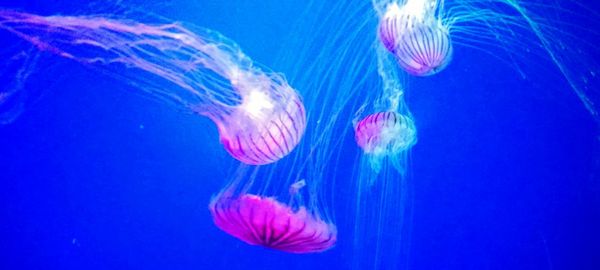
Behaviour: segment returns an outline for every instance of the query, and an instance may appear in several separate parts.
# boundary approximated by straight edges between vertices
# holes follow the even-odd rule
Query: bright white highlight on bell
[[[241,106],[242,106],[243,110],[247,112],[251,117],[257,119],[261,119],[265,117],[270,112],[271,112],[274,107],[272,101],[269,96],[262,92],[258,90],[254,90],[249,93],[247,97],[245,97],[243,102]]]

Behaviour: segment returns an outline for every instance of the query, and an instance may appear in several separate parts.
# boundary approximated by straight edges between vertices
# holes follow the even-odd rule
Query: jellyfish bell
[[[295,210],[271,197],[267,197],[250,194],[245,194],[235,197],[227,193],[221,193],[210,201],[209,208],[215,225],[225,232],[251,245],[256,245],[291,253],[312,253],[325,251],[333,247],[337,239],[337,233],[335,225],[325,222],[302,206]]]
[[[303,103],[300,97],[284,80],[259,75],[255,80],[238,80],[231,82],[241,95],[241,101],[227,113],[214,114],[210,111],[199,112],[206,115],[216,123],[218,128],[221,142],[228,153],[245,164],[254,165],[261,165],[275,162],[290,153],[296,146],[302,137],[306,127],[306,114]]]
[[[306,117],[303,103],[299,95],[286,81],[282,75],[257,67],[248,56],[244,54],[236,43],[211,30],[194,27],[185,27],[178,23],[158,24],[145,24],[130,20],[111,19],[98,16],[40,16],[32,14],[0,10],[0,28],[34,45],[37,49],[95,67],[100,66],[105,67],[120,63],[126,72],[116,71],[106,68],[108,74],[133,85],[143,93],[161,102],[165,101],[185,110],[209,117],[217,125],[222,143],[229,154],[244,163],[254,165],[273,163],[290,153],[297,145],[304,133]]]
[[[337,228],[332,222],[327,221],[326,216],[315,207],[302,201],[299,193],[309,184],[305,179],[296,181],[289,185],[288,194],[283,192],[277,197],[264,195],[274,183],[264,177],[256,177],[260,167],[253,168],[253,174],[246,174],[245,165],[238,171],[235,178],[220,192],[212,198],[209,204],[209,210],[216,226],[223,231],[251,245],[256,245],[291,253],[312,253],[325,251],[333,247],[337,240]],[[286,204],[279,199],[289,195],[289,200]],[[267,174],[281,179],[283,174],[277,175]]]
[[[415,129],[413,122],[410,118],[395,112],[380,112],[369,115],[357,123],[355,130],[355,137],[358,144],[366,153],[375,153],[385,151],[394,153],[400,151],[404,151],[410,148],[416,142]]]
[[[403,3],[397,3],[393,2],[388,4],[382,17],[379,24],[379,39],[386,49],[395,56],[397,63],[407,72],[412,75],[419,76],[428,76],[439,72],[444,69],[451,60],[453,51],[450,37],[450,33],[446,25],[439,19],[435,17],[436,5],[435,1],[425,0],[408,0]]]
[[[365,154],[370,156],[372,168],[376,171],[380,171],[382,159],[389,156],[395,166],[399,166],[396,156],[401,155],[411,148],[416,142],[416,129],[413,120],[408,116],[395,112],[389,111],[371,114],[359,121],[355,126],[355,138],[357,143],[363,150]]]
[[[337,240],[337,228],[328,213],[328,209],[319,200],[322,181],[318,179],[311,181],[304,179],[292,181],[290,176],[298,169],[303,169],[297,159],[292,162],[288,159],[270,166],[253,166],[241,165],[230,182],[218,193],[211,199],[208,207],[215,225],[224,232],[248,244],[264,247],[285,252],[298,254],[323,252],[333,248]],[[292,157],[297,157],[306,151],[295,151]],[[316,170],[315,176],[323,172]]]

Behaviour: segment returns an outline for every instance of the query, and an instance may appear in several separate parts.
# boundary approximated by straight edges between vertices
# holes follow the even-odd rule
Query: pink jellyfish
[[[406,174],[409,150],[416,142],[416,129],[403,99],[399,107],[405,114],[392,111],[374,113],[367,116],[355,124],[355,138],[357,143],[363,151],[360,164],[356,169],[354,205],[354,250],[353,263],[365,269],[371,269],[382,268],[382,261],[387,265],[389,260],[398,260],[403,252],[404,236],[406,232],[405,217],[410,214],[410,210],[408,198],[410,192],[408,188]],[[375,256],[362,256],[365,248],[372,251]],[[400,269],[398,265],[389,269]]]
[[[279,96],[269,97],[270,92],[262,92],[260,86],[249,86],[257,88],[247,94],[237,110],[227,114],[214,115],[204,112],[217,123],[221,141],[227,151],[235,158],[247,164],[258,165],[275,162],[290,153],[300,140],[306,126],[305,109],[298,95],[290,88],[285,97],[275,91]],[[275,104],[275,100],[282,101]],[[268,84],[263,87],[270,87]]]
[[[337,237],[336,227],[332,224],[324,221],[317,215],[310,212],[303,206],[295,210],[271,197],[266,197],[249,194],[242,194],[238,196],[232,196],[230,192],[226,191],[219,194],[210,201],[209,208],[215,224],[223,231],[251,245],[257,245],[292,253],[308,253],[321,252],[330,248],[336,243]],[[294,190],[299,187],[294,186],[289,189]],[[304,185],[303,181],[297,183]]]
[[[254,65],[251,59],[245,55],[235,43],[214,31],[198,28],[188,29],[176,23],[152,25],[128,20],[118,20],[95,16],[40,16],[31,14],[0,10],[0,28],[7,31],[32,44],[40,50],[45,51],[92,66],[118,66],[109,70],[108,74],[132,84],[155,99],[175,103],[184,109],[206,116],[216,123],[224,149],[235,158],[246,164],[257,165],[272,163],[282,158],[292,151],[303,136],[306,125],[306,113],[300,96],[285,80],[282,75],[262,70]],[[118,69],[127,68],[129,73]]]
[[[379,112],[367,116],[358,122],[355,126],[355,138],[357,143],[370,158],[371,167],[376,171],[380,170],[382,165],[382,161],[385,157],[389,157],[392,165],[398,169],[402,169],[402,160],[403,156],[416,142],[416,129],[411,118],[405,115],[394,112]]]
[[[402,4],[392,3],[387,6],[386,11],[380,21],[379,28],[379,37],[385,48],[394,55],[398,63],[404,70],[410,74],[418,76],[426,76],[434,74],[445,68],[452,58],[452,46],[448,29],[441,21],[435,17],[436,7],[435,1],[417,0],[407,0]]]

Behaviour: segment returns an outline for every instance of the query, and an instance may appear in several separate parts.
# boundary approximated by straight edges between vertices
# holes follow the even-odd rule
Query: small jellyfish
[[[415,0],[409,0],[400,6],[398,3],[392,3],[388,5],[385,13],[380,21],[379,28],[379,37],[385,48],[394,55],[398,63],[404,70],[410,74],[418,76],[426,76],[435,74],[444,69],[451,60],[453,50],[448,27],[443,24],[441,20],[435,17],[436,4],[431,1]]]
[[[136,87],[136,90],[157,100],[175,104],[181,109],[208,117],[217,125],[221,141],[226,151],[241,162],[252,165],[260,165],[272,163],[284,157],[296,147],[303,135],[306,127],[306,114],[301,97],[287,82],[281,74],[267,71],[256,66],[250,58],[243,53],[237,44],[214,31],[195,27],[187,28],[178,23],[162,24],[145,24],[131,20],[106,18],[99,16],[40,16],[32,14],[0,10],[0,28],[33,45],[39,50],[83,63],[89,66],[106,68],[107,74]],[[6,92],[0,92],[0,106],[6,98]]]
[[[249,194],[243,194],[234,198],[226,193],[221,193],[212,200],[209,206],[214,222],[221,230],[251,245],[257,245],[292,253],[308,253],[321,252],[329,249],[336,243],[337,237],[336,227],[332,224],[325,222],[302,206],[295,210],[271,197],[266,197]]]
[[[416,143],[416,129],[412,120],[410,117],[394,112],[379,112],[367,116],[358,122],[355,126],[355,138],[358,145],[363,149],[364,153],[371,157],[371,166],[376,172],[381,169],[382,158],[389,157],[393,166],[403,170],[401,163],[398,159]]]

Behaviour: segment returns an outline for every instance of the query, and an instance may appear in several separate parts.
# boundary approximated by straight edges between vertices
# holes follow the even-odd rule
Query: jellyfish
[[[564,0],[541,4],[534,1],[518,0],[373,0],[373,6],[379,18],[378,29],[378,38],[390,54],[394,55],[399,66],[409,74],[417,76],[426,76],[438,73],[450,64],[456,49],[455,46],[484,52],[504,63],[512,66],[520,78],[533,80],[533,74],[542,66],[554,69],[558,76],[562,77],[593,117],[598,121],[598,94],[593,86],[598,80],[597,74],[599,66],[593,40],[597,39],[598,33],[588,29],[596,29],[592,27],[581,28],[576,21],[592,25],[599,17],[584,5],[575,1]],[[569,10],[569,15],[565,16],[564,10]],[[559,13],[564,16],[552,16]],[[540,64],[543,60],[548,63]]]
[[[354,138],[359,149],[359,165],[354,168],[353,187],[354,192],[353,211],[351,215],[354,219],[351,230],[353,234],[353,269],[376,269],[389,267],[391,261],[392,268],[401,268],[406,264],[408,229],[410,225],[410,193],[408,178],[408,157],[412,148],[417,143],[417,130],[411,113],[405,99],[406,86],[396,64],[396,59],[387,52],[387,48],[380,44],[376,47],[374,56],[377,60],[377,71],[380,81],[378,95],[374,95],[371,100],[367,100],[357,111],[353,126]],[[365,256],[360,251],[366,247],[373,252],[373,256]],[[368,115],[364,112],[376,111]]]
[[[390,161],[398,170],[402,170],[402,166],[398,156],[408,151],[416,142],[416,129],[411,118],[396,112],[378,112],[367,116],[356,124],[355,131],[355,136],[357,144],[362,148],[365,154],[371,156],[371,165],[374,171],[381,171],[381,162],[384,157],[389,157]]]
[[[429,0],[407,0],[403,4],[394,2],[388,4],[379,24],[379,37],[383,45],[390,53],[394,55],[399,65],[407,72],[412,75],[419,76],[428,76],[439,72],[444,69],[451,60],[452,56],[452,44],[448,27],[440,19],[436,17],[436,2]]]
[[[39,50],[94,67],[101,67],[111,76],[133,85],[153,99],[174,104],[180,109],[210,118],[217,126],[221,142],[229,155],[246,164],[261,165],[276,162],[291,152],[303,136],[306,125],[306,112],[300,95],[287,82],[282,75],[257,67],[241,50],[236,43],[215,31],[191,26],[187,28],[178,23],[156,24],[146,24],[124,19],[111,19],[98,16],[40,16],[32,14],[3,10],[0,13],[0,28],[29,43]],[[0,93],[0,104],[15,92],[15,89]]]
[[[216,226],[227,233],[251,245],[257,245],[269,248],[292,253],[309,253],[320,252],[330,249],[335,243],[337,239],[337,233],[335,225],[325,222],[319,217],[309,212],[304,206],[294,209],[287,205],[278,201],[274,198],[248,194],[233,197],[226,193],[221,193],[214,197],[209,204],[209,208]]]
[[[325,211],[319,209],[317,202],[317,181],[312,182],[303,179],[292,182],[289,186],[286,194],[282,185],[277,185],[277,181],[284,182],[287,170],[299,167],[293,165],[281,171],[281,161],[270,167],[271,171],[267,172],[259,167],[249,168],[245,165],[240,166],[229,183],[219,192],[212,197],[208,207],[215,225],[224,232],[250,245],[263,247],[280,251],[299,254],[323,252],[332,248],[337,243],[337,227]],[[302,190],[310,189],[307,195],[309,200],[303,199]]]

